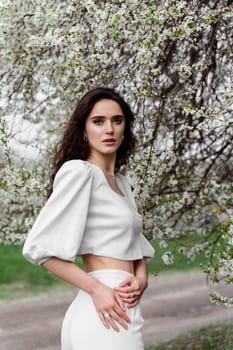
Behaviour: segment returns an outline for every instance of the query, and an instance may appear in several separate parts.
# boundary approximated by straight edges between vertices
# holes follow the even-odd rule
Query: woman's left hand
[[[127,304],[128,308],[129,308],[133,307],[137,305],[144,291],[147,287],[147,279],[146,281],[135,276],[129,276],[118,285],[120,286],[115,287],[114,290],[121,298],[123,302]]]

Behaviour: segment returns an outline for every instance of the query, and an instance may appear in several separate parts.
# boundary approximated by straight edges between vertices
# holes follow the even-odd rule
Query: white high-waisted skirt
[[[126,330],[119,325],[120,332],[115,332],[112,328],[108,329],[103,325],[95,308],[92,299],[89,294],[81,290],[80,291],[68,309],[63,322],[61,336],[62,350],[143,350],[144,348],[141,331],[144,321],[141,314],[140,302],[136,307],[127,309],[127,314],[131,321],[128,325],[128,330]],[[112,288],[116,286],[131,274],[125,271],[117,270],[99,270],[88,273],[102,282]]]

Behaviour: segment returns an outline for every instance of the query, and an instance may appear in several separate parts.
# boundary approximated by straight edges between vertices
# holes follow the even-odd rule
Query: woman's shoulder
[[[64,162],[60,168],[57,172],[54,181],[55,183],[65,178],[72,180],[72,179],[76,179],[79,177],[85,177],[89,178],[93,176],[93,172],[91,167],[90,167],[86,161],[79,159],[75,159]]]
[[[58,171],[58,172],[65,171],[77,171],[75,172],[84,171],[91,172],[91,167],[90,167],[88,162],[84,160],[78,159],[71,159],[73,160],[69,160],[65,162],[64,162]]]
[[[131,187],[132,183],[132,180],[129,174],[127,173],[117,172],[117,174],[120,178],[122,181],[127,182]]]
[[[124,173],[118,172],[117,174],[120,179],[120,180],[124,185],[130,192],[133,192],[135,186],[134,185],[132,179],[128,173]]]

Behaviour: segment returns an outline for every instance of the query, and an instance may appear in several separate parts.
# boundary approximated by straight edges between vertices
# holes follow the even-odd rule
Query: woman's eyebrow
[[[102,115],[95,115],[91,117],[91,119],[98,118],[108,118],[106,116]],[[124,118],[124,115],[122,114],[117,115],[119,114],[115,115],[114,115],[109,118],[118,118],[119,117]]]

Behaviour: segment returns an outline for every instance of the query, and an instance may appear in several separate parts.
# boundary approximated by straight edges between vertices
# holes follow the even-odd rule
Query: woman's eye
[[[119,118],[115,119],[116,124],[121,124],[123,120],[123,118]]]
[[[104,124],[105,120],[101,118],[95,118],[97,119],[93,119],[93,123],[96,125],[100,125]],[[121,124],[123,120],[123,119],[122,117],[118,117],[114,119],[113,122],[117,124]]]
[[[93,123],[97,125],[100,125],[104,122],[100,119],[95,119],[94,118]]]

